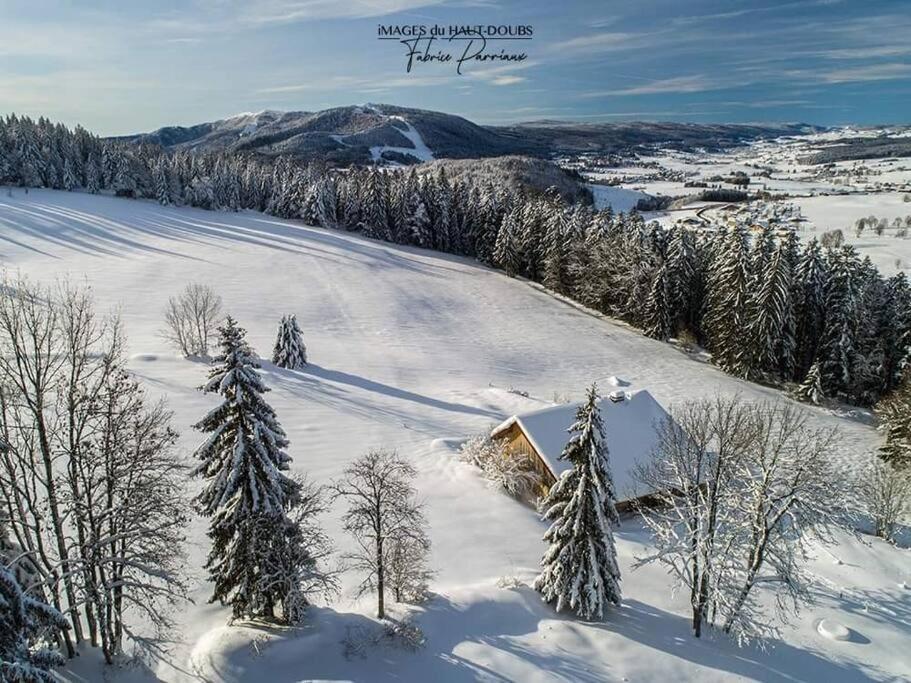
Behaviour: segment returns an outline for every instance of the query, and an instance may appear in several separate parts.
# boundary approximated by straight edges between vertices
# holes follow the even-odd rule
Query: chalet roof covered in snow
[[[631,392],[617,391],[599,401],[599,409],[603,423],[610,464],[618,499],[625,500],[646,494],[634,480],[633,471],[636,465],[645,460],[657,443],[659,424],[669,416],[667,412],[645,389]],[[572,464],[559,458],[570,437],[569,428],[574,422],[579,403],[571,403],[544,408],[509,418],[494,429],[491,436],[496,437],[502,435],[517,423],[542,460],[557,478]]]

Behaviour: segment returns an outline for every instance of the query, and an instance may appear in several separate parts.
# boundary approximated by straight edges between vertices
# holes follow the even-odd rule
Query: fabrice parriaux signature
[[[498,52],[490,48],[490,43],[497,41],[527,41],[533,39],[533,26],[525,25],[379,25],[377,38],[381,40],[396,40],[406,47],[406,72],[410,73],[415,64],[446,63],[455,64],[457,74],[461,75],[464,64],[480,62],[523,62],[529,57],[525,51],[508,50],[502,46]]]

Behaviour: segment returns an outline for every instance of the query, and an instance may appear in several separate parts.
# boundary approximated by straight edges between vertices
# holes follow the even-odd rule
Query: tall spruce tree
[[[619,521],[615,505],[614,486],[609,467],[607,447],[604,442],[603,424],[599,412],[596,386],[592,385],[569,430],[572,435],[560,458],[572,462],[572,469],[564,472],[543,501],[544,519],[553,522],[543,538],[551,544],[542,559],[542,571],[533,584],[547,602],[555,602],[558,612],[567,606],[582,618],[601,618],[606,603],[619,604],[621,599],[620,580],[612,529]]]
[[[828,276],[827,265],[818,241],[814,238],[808,244],[799,258],[795,278],[795,316],[797,321],[795,359],[793,376],[798,379],[804,378],[816,357],[825,322],[825,307],[826,283]]]
[[[743,377],[745,371],[744,356],[746,352],[743,336],[746,325],[752,280],[746,230],[739,223],[722,238],[713,259],[708,284],[706,316],[704,322],[705,332],[710,342],[713,359],[724,370]]]
[[[303,340],[303,336],[294,314],[283,316],[280,323],[273,352],[273,363],[278,366],[289,369],[299,369],[304,367],[307,363],[306,347]]]
[[[516,233],[518,220],[515,212],[511,211],[506,217],[501,226],[497,238],[493,256],[497,265],[504,270],[509,277],[514,277],[520,273],[521,265],[521,258],[518,250]]]
[[[755,281],[758,288],[753,294],[748,311],[749,317],[746,343],[749,347],[744,355],[743,369],[745,377],[757,379],[776,374],[780,367],[780,356],[783,349],[787,349],[786,353],[793,354],[793,334],[792,279],[791,264],[786,251],[787,243],[780,240],[770,258],[761,260],[764,270],[756,275]]]
[[[826,309],[826,320],[819,353],[821,381],[826,396],[850,398],[858,370],[862,297],[859,287],[859,261],[853,247],[846,246],[829,253],[830,276],[827,282],[825,303]]]
[[[683,327],[695,333],[701,307],[701,303],[697,287],[695,246],[692,231],[675,225],[670,231],[670,237],[668,242],[666,264],[668,280],[668,308],[671,314],[672,333],[676,333]]]
[[[651,290],[645,304],[645,334],[655,339],[665,341],[673,335],[674,331],[672,327],[672,316],[670,306],[670,286],[667,265],[663,264],[656,270]]]
[[[284,534],[262,534],[262,527],[275,528],[288,524],[286,512],[297,496],[299,486],[283,473],[288,469],[290,458],[284,451],[288,441],[274,411],[262,396],[268,389],[256,371],[259,365],[252,350],[245,340],[245,331],[230,316],[219,329],[221,354],[217,356],[202,391],[221,394],[222,402],[194,426],[210,436],[196,449],[195,456],[200,462],[194,473],[205,478],[205,485],[195,500],[198,510],[210,518],[209,535],[212,545],[206,565],[215,587],[210,600],[232,605],[234,617],[273,616],[275,603],[281,598],[264,587],[262,572],[263,560],[275,554],[275,544],[285,540]]]

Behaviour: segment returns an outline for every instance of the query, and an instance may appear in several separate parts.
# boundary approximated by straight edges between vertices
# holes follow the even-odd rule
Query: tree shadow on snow
[[[766,651],[757,646],[738,647],[724,635],[708,633],[702,640],[692,637],[688,619],[636,600],[625,600],[622,606],[608,613],[604,622],[589,624],[594,628],[606,631],[694,664],[759,681],[803,681],[807,683],[867,680],[893,680],[890,676],[870,665],[863,669],[851,663],[834,661],[812,650],[795,647],[782,640],[766,641]]]
[[[444,412],[479,416],[498,421],[503,416],[493,411],[434,398],[346,372],[325,368],[311,363],[301,370],[290,370],[278,367],[266,361],[261,361],[262,369],[270,375],[270,382],[289,392],[344,412],[368,418],[373,421],[382,420],[436,436],[452,427],[442,421],[430,419],[420,409],[427,408]],[[382,399],[393,399],[392,403]]]

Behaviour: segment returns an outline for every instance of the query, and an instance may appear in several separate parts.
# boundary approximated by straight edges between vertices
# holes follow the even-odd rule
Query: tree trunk
[[[381,536],[377,541],[377,616],[381,619],[385,619],[385,608],[384,597],[385,583],[383,555],[383,540]]]
[[[83,640],[81,620],[76,605],[77,604],[75,591],[70,573],[70,565],[67,546],[60,512],[54,475],[52,454],[43,414],[43,401],[39,398],[36,404],[34,412],[45,473],[48,502],[58,553],[60,559],[65,592],[70,612],[70,618],[73,628],[73,636],[77,645]]]

